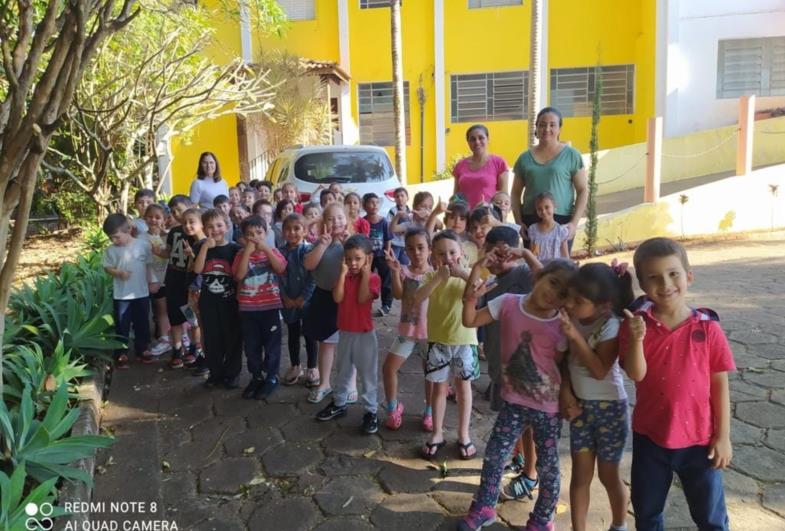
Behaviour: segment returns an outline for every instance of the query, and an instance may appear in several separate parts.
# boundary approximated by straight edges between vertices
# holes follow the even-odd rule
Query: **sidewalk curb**
[[[94,368],[94,374],[84,380],[78,388],[80,413],[72,428],[72,436],[95,435],[100,434],[100,429],[102,414],[102,405],[107,376],[105,363],[99,361],[99,366]],[[80,481],[64,481],[57,504],[62,507],[65,503],[91,502],[94,488]],[[55,526],[56,531],[62,531],[66,529],[83,529],[83,522],[89,522],[89,512],[78,512],[57,519]],[[91,455],[74,463],[76,468],[87,473],[92,479],[94,475],[96,451]]]

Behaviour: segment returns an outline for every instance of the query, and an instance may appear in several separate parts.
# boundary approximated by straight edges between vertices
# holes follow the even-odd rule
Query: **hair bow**
[[[616,275],[620,277],[628,273],[628,262],[619,262],[617,258],[614,258],[609,266],[612,268]]]

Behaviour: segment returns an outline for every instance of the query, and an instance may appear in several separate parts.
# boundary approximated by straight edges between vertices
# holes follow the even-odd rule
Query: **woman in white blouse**
[[[205,152],[200,155],[197,173],[197,177],[192,183],[190,190],[190,198],[193,204],[206,209],[213,209],[213,199],[219,195],[224,195],[228,196],[228,184],[222,177],[220,171],[220,167],[216,157],[213,152]]]

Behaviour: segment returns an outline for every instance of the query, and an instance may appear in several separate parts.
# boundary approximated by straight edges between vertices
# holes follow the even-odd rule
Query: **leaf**
[[[255,447],[248,447],[243,450],[243,454],[248,455],[253,454],[255,451]]]
[[[253,486],[266,483],[267,481],[264,475],[260,474],[256,476],[248,483],[249,486]]]
[[[162,460],[161,465],[163,471],[168,471],[171,469],[171,465],[168,461],[164,460]]]
[[[366,452],[363,455],[364,458],[369,459],[376,453],[376,450],[370,450]]]
[[[342,506],[342,508],[345,508],[353,501],[354,497],[354,496],[350,496]]]
[[[44,389],[49,392],[53,391],[56,388],[57,384],[56,378],[51,374],[47,374],[44,384]]]

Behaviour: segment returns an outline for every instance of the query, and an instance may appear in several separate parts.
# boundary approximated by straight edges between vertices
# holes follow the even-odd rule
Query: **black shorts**
[[[166,301],[167,314],[171,325],[175,326],[182,325],[187,319],[180,308],[188,303],[188,292],[186,286],[180,286],[179,289],[170,285],[167,290]]]
[[[161,299],[166,297],[166,287],[165,285],[161,285],[159,289],[156,293],[151,293],[150,296],[152,300],[154,300]]]
[[[303,322],[303,334],[308,337],[318,341],[323,341],[333,335],[337,330],[337,305],[334,301],[332,293],[333,292],[316,287],[305,314]]]

